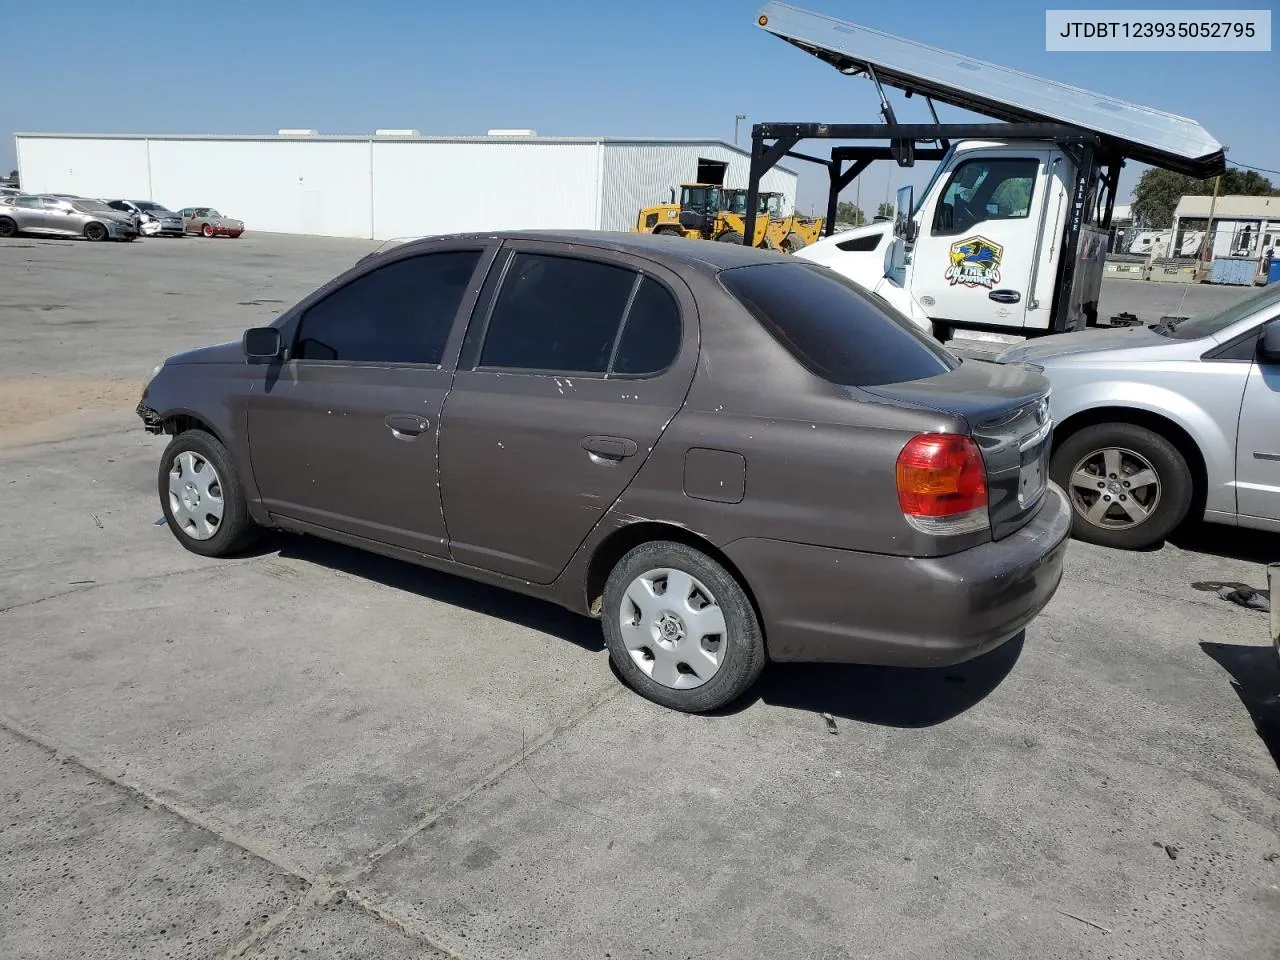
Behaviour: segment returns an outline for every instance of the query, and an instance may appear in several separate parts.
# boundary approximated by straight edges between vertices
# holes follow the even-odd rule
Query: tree
[[[1160,169],[1153,168],[1144,172],[1133,192],[1132,214],[1136,224],[1150,228],[1162,229],[1171,226],[1175,209],[1181,197],[1185,195],[1210,196],[1214,191],[1214,179],[1202,180]],[[1280,195],[1269,179],[1255,172],[1229,168],[1221,177],[1218,195],[1242,195],[1257,196]]]
[[[876,217],[882,217],[892,219],[895,215],[895,207],[893,203],[889,202],[882,202],[878,205]]]
[[[10,172],[8,180],[16,186],[19,182],[19,171],[15,169]]]
[[[848,223],[856,226],[860,226],[866,223],[866,217],[863,211],[853,203],[848,201],[840,201],[837,206],[836,221],[839,223]]]

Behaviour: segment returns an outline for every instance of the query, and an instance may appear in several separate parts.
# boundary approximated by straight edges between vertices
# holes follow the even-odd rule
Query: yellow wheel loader
[[[719,185],[706,183],[682,184],[679,203],[660,204],[644,208],[639,212],[635,232],[677,235],[689,238],[738,243],[744,242],[745,218],[743,212],[730,209],[725,204],[725,190]],[[757,218],[753,246],[765,246],[768,222],[765,218]]]
[[[757,221],[764,220],[766,224],[765,244],[772,249],[793,253],[821,237],[823,218],[804,217],[794,212],[783,214],[783,194],[776,192],[762,192],[758,194]],[[730,188],[725,190],[726,206],[745,220],[747,191],[742,188]]]

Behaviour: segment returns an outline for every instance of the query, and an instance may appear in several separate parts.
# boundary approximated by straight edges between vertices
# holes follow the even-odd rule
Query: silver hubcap
[[[220,528],[224,510],[224,504],[220,480],[216,471],[208,461],[195,452],[185,451],[177,455],[172,462],[169,474],[169,505],[174,524],[186,535],[196,540],[206,540],[215,535]]]
[[[1069,480],[1071,498],[1076,511],[1089,522],[1101,528],[1116,530],[1132,528],[1147,520],[1159,505],[1162,489],[1159,476],[1147,459],[1134,451],[1124,448],[1105,448],[1090,453],[1079,461],[1073,469]]]
[[[711,591],[702,583],[684,571],[664,568],[647,571],[633,580],[624,594],[620,614],[620,625],[624,645],[635,664],[658,684],[674,689],[688,689],[700,686],[712,678],[722,665],[726,649],[724,616]]]

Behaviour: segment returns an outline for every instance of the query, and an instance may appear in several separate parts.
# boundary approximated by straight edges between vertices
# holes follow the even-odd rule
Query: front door
[[[481,270],[492,258],[493,248],[477,245],[471,249],[455,248],[393,259],[355,277],[306,308],[291,331],[291,352],[285,363],[269,367],[260,385],[255,384],[249,403],[249,440],[254,478],[267,510],[275,515],[436,556],[448,556],[438,485],[437,448],[440,412],[453,376],[445,353],[457,320],[474,302]]]
[[[1029,150],[1024,154],[969,152],[953,167],[942,190],[935,191],[921,214],[920,231],[911,255],[910,290],[930,318],[944,323],[994,325],[1022,328],[1026,321],[1038,232],[1041,228],[1045,178],[1049,176],[1050,151]]]
[[[443,503],[453,557],[460,562],[537,583],[553,582],[601,517],[622,494],[685,399],[697,355],[696,311],[686,286],[674,275],[647,262],[594,250],[587,256],[572,245],[513,240],[507,244],[480,302],[493,304],[486,318],[481,307],[467,335],[453,387],[444,406],[440,448]]]
[[[1280,363],[1255,361],[1251,367],[1241,406],[1237,447],[1237,507],[1239,515],[1280,521]],[[1270,323],[1280,323],[1279,318]]]

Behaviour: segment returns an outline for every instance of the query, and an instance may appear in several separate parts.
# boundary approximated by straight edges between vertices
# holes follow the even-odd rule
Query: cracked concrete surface
[[[1209,585],[1222,580],[1263,586],[1263,562],[1280,554],[1280,540],[1234,531],[1193,531],[1157,551],[1125,555],[1072,543],[1062,590],[1024,638],[975,663],[939,671],[775,665],[746,702],[710,718],[672,714],[627,693],[610,673],[595,624],[534,601],[309,539],[277,537],[246,559],[210,562],[185,551],[155,521],[158,439],[143,434],[130,410],[105,407],[0,451],[0,955],[21,960],[103,957],[545,958],[759,956],[782,958],[1263,958],[1280,954],[1280,671],[1266,646],[1265,616],[1221,601]],[[161,355],[237,335],[351,262],[371,244],[248,235],[242,240],[0,246],[7,284],[0,296],[0,377],[139,378]]]

